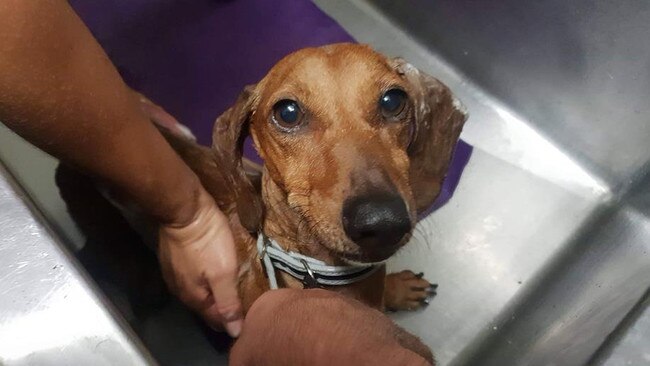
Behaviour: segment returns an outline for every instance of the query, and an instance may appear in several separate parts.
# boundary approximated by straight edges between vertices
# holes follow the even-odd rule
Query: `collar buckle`
[[[305,259],[300,259],[300,261],[304,267],[306,272],[306,273],[301,282],[303,283],[303,288],[305,289],[322,288],[322,287],[316,278],[316,276],[311,269]]]

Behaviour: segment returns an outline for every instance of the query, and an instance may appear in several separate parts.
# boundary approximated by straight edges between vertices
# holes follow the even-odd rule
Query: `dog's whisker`
[[[414,230],[414,237],[416,234],[419,239],[419,241],[423,242],[428,249],[432,249],[433,245],[433,240],[434,236],[435,228],[430,226],[436,225],[430,222],[423,222],[417,225]]]

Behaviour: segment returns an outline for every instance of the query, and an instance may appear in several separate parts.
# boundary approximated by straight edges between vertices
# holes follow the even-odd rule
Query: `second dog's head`
[[[396,252],[409,238],[418,213],[426,209],[437,197],[459,134],[466,117],[462,107],[446,86],[400,59],[389,59],[366,46],[351,44],[336,44],[317,48],[307,48],[289,55],[276,64],[258,84],[246,88],[234,106],[217,119],[214,135],[215,149],[240,160],[242,136],[250,132],[273,183],[279,187],[288,206],[302,217],[314,237],[334,255],[345,260],[359,262],[381,262]],[[249,229],[257,224],[250,220],[242,220]],[[240,217],[247,207],[239,207]]]

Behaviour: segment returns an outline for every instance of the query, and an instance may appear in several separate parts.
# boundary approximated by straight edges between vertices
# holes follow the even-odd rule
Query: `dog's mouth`
[[[352,265],[358,265],[379,264],[383,263],[395,254],[410,240],[411,234],[409,233],[402,238],[399,242],[393,245],[378,245],[371,248],[363,247],[350,243],[353,248],[346,250],[338,250],[330,248],[329,249],[333,254],[343,262]]]
[[[390,251],[386,250],[378,252],[370,253],[346,253],[339,256],[340,259],[344,262],[353,265],[382,264],[392,256],[399,248]]]
[[[384,262],[392,256],[410,240],[414,226],[413,217],[402,197],[398,195],[379,196],[375,195],[366,196],[352,200],[348,200],[344,206],[341,221],[337,222],[320,217],[315,218],[303,211],[304,207],[298,207],[298,211],[302,216],[314,241],[329,253],[330,259],[351,265],[360,265],[379,264]]]

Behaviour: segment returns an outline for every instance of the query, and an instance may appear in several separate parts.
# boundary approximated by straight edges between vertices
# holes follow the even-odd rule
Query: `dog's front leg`
[[[391,311],[404,310],[408,310],[412,311],[428,305],[430,299],[436,295],[437,284],[432,284],[423,278],[423,273],[416,274],[409,270],[403,271],[386,275],[384,291],[384,305],[386,309]]]

